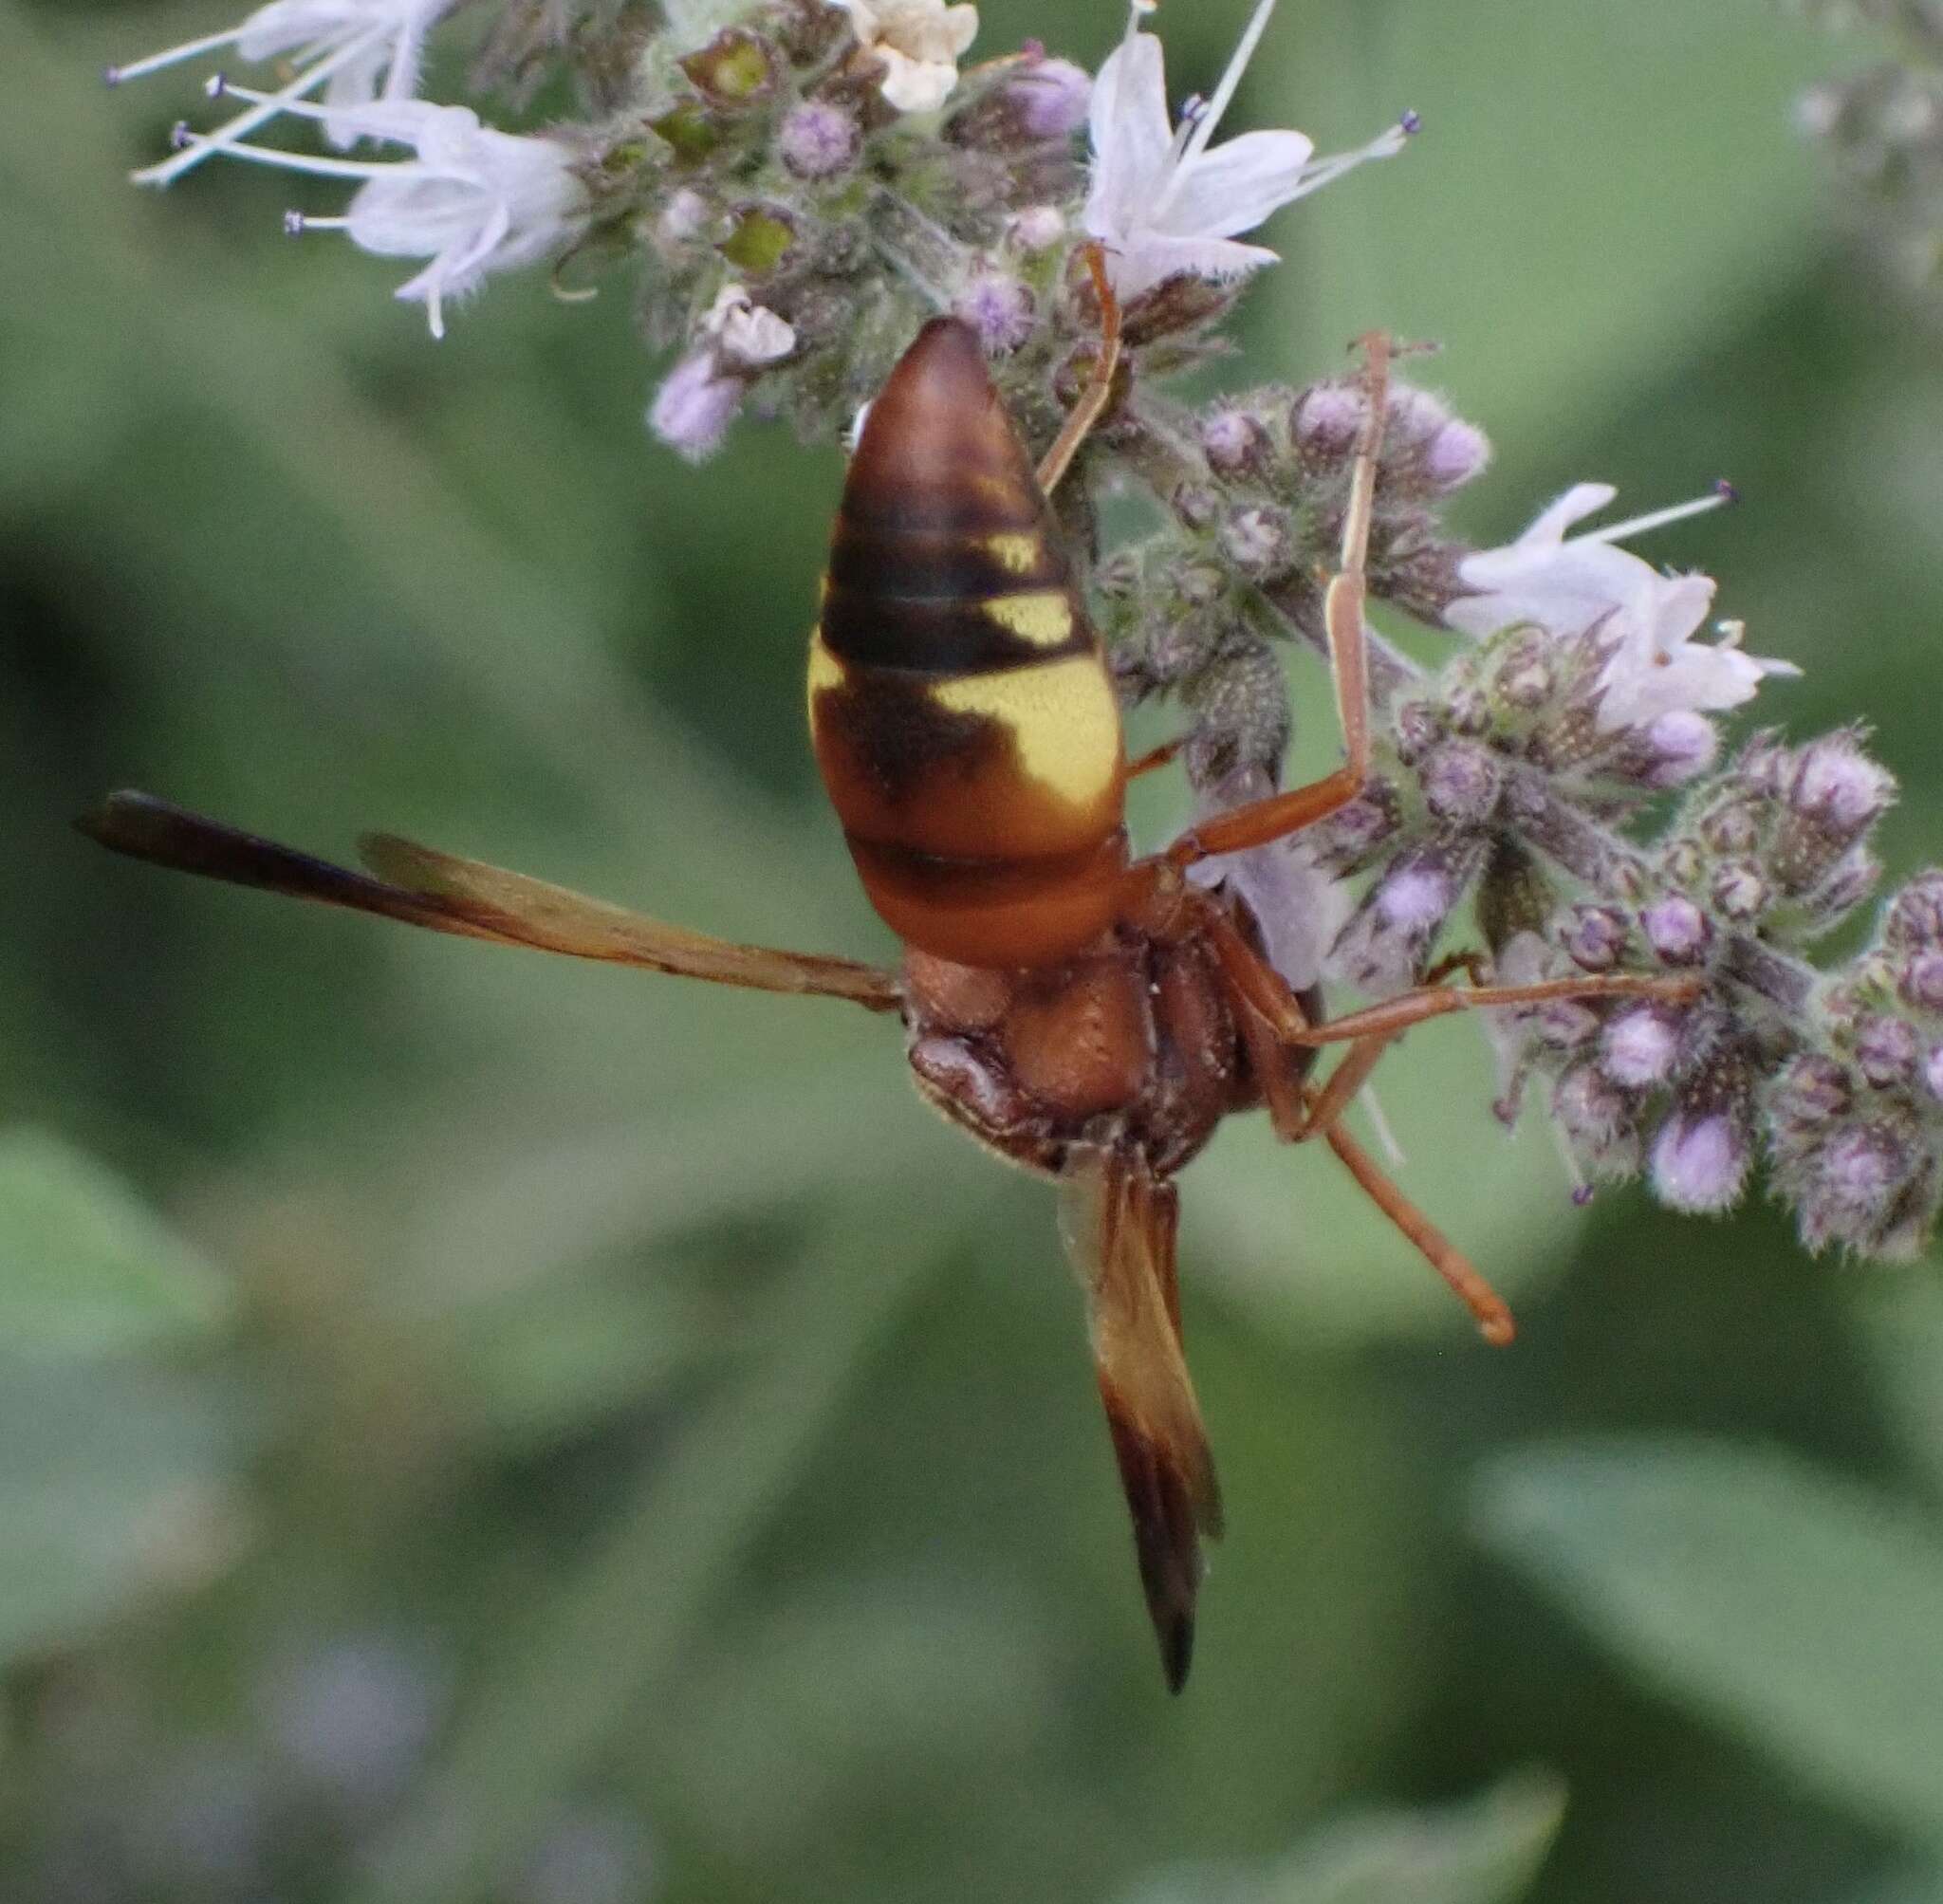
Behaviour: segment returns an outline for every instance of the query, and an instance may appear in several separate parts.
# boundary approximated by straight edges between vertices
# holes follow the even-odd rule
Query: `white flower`
[[[1132,0],[1126,34],[1098,73],[1088,112],[1094,169],[1082,223],[1106,248],[1109,278],[1117,293],[1127,301],[1176,273],[1226,280],[1277,260],[1272,250],[1233,241],[1279,210],[1360,162],[1398,152],[1416,121],[1408,118],[1360,151],[1312,163],[1313,141],[1293,130],[1246,133],[1210,153],[1209,144],[1266,28],[1276,0],[1260,0],[1211,101],[1189,108],[1176,129],[1169,117],[1160,41],[1138,28],[1152,0]]]
[[[232,28],[107,71],[107,82],[115,84],[231,46],[244,60],[255,63],[288,57],[295,69],[286,85],[267,95],[210,138],[188,145],[171,158],[134,174],[137,182],[164,186],[212,154],[243,138],[324,86],[325,104],[334,109],[411,98],[416,90],[426,33],[455,0],[269,0]],[[353,137],[333,129],[333,142],[349,145]]]
[[[302,173],[359,180],[361,185],[342,217],[287,216],[287,231],[342,230],[361,249],[379,256],[429,258],[427,268],[397,289],[398,299],[424,302],[433,336],[443,337],[443,301],[468,294],[492,273],[532,264],[554,252],[579,231],[589,211],[585,190],[572,171],[566,147],[548,138],[509,135],[482,125],[471,109],[398,100],[335,111],[292,102],[283,109],[324,120],[329,129],[350,139],[364,138],[412,145],[415,157],[385,162],[366,162],[279,151],[232,141],[215,147],[232,157]],[[231,86],[236,97],[260,102],[265,96]],[[192,148],[213,143],[192,137]]]
[[[720,357],[729,367],[752,369],[786,357],[796,346],[794,327],[771,309],[753,304],[744,287],[732,283],[724,286],[701,322],[703,333],[715,341]]]
[[[957,83],[957,58],[970,47],[980,25],[975,5],[947,5],[944,0],[831,0],[849,15],[859,45],[887,68],[879,89],[886,102],[902,113],[931,112],[941,106]]]
[[[1548,507],[1512,545],[1471,555],[1459,564],[1459,577],[1474,593],[1460,598],[1444,612],[1449,625],[1480,638],[1518,623],[1533,622],[1566,640],[1596,631],[1612,652],[1601,675],[1597,723],[1605,731],[1648,723],[1669,713],[1715,712],[1747,702],[1766,675],[1800,674],[1792,664],[1748,656],[1739,649],[1740,624],[1725,624],[1721,640],[1712,645],[1693,639],[1709,613],[1716,584],[1707,575],[1668,575],[1616,545],[1619,538],[1714,508],[1731,497],[1725,491],[1600,531],[1566,539],[1566,527],[1608,506],[1617,493],[1609,484],[1577,484]]]

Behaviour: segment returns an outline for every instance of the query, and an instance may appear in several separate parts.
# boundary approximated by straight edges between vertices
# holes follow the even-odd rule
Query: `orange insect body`
[[[868,897],[906,948],[900,970],[714,939],[506,870],[387,835],[365,836],[360,873],[132,791],[111,795],[81,826],[113,850],[166,867],[360,911],[453,934],[784,993],[839,997],[904,1021],[907,1057],[922,1095],[991,1150],[1062,1183],[1067,1250],[1084,1293],[1097,1379],[1133,1525],[1139,1573],[1169,1685],[1178,1691],[1191,1660],[1202,1537],[1220,1532],[1221,1497],[1183,1355],[1175,1259],[1176,1174],[1229,1114],[1263,1103],[1285,1139],[1321,1137],[1468,1304],[1491,1340],[1509,1340],[1510,1316],[1466,1259],[1384,1177],[1339,1121],[1379,1053],[1407,1026],[1461,1007],[1533,1005],[1563,997],[1677,996],[1689,982],[1614,975],[1513,987],[1424,988],[1329,1024],[1267,963],[1245,905],[1183,878],[1195,861],[1264,844],[1313,823],[1356,796],[1369,766],[1361,573],[1384,407],[1385,341],[1371,339],[1367,409],[1345,524],[1343,567],[1326,592],[1325,618],[1347,758],[1333,775],[1209,820],[1157,856],[1130,863],[1122,815],[1128,768],[1107,661],[1066,564],[1045,497],[1113,393],[1119,318],[1097,253],[1090,261],[1103,328],[1093,379],[1036,472],[998,398],[972,333],[950,319],[925,326],[874,403],[844,489],[808,669],[809,719],[819,766]],[[1308,1081],[1318,1046],[1342,1041],[1348,1053],[1322,1085]]]
[[[909,946],[979,968],[1044,966],[1097,939],[1120,906],[1129,854],[1122,822],[1125,767],[1119,711],[1101,643],[1085,612],[1030,462],[994,390],[973,334],[948,318],[926,326],[872,405],[843,491],[808,667],[809,719],[820,769],[868,896],[883,919]]]

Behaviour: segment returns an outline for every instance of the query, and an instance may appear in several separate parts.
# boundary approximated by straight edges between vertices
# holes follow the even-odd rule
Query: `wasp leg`
[[[1363,611],[1367,594],[1366,565],[1376,471],[1382,442],[1391,343],[1386,336],[1373,332],[1360,341],[1366,359],[1366,409],[1357,448],[1339,570],[1327,586],[1324,613],[1330,661],[1346,756],[1344,766],[1308,786],[1263,798],[1200,823],[1175,841],[1164,857],[1178,869],[1207,858],[1259,846],[1310,825],[1352,802],[1362,790],[1369,768],[1368,668]]]
[[[1294,1043],[1289,1031],[1308,1028],[1300,1005],[1282,979],[1235,932],[1231,941],[1217,938],[1216,949],[1231,983],[1240,1030],[1278,1137],[1293,1143],[1323,1137],[1355,1181],[1465,1304],[1485,1340],[1497,1347],[1509,1343],[1516,1330],[1510,1310],[1474,1265],[1402,1192],[1342,1125],[1340,1113],[1362,1082],[1389,1040],[1373,1038],[1356,1045],[1320,1091],[1305,1084],[1297,1063],[1313,1049]]]
[[[1133,779],[1171,764],[1187,746],[1186,737],[1178,737],[1155,748],[1129,763],[1125,770],[1125,778]]]
[[[1106,277],[1103,249],[1098,242],[1087,245],[1083,254],[1101,309],[1101,327],[1093,368],[1085,388],[1038,468],[1037,478],[1041,490],[1049,496],[1065,472],[1082,443],[1108,406],[1119,362],[1121,323],[1120,308]]]

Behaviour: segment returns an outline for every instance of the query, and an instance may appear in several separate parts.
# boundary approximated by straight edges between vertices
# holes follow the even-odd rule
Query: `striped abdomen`
[[[1113,920],[1127,856],[1122,820],[1124,761],[1118,708],[1101,646],[1073,582],[1029,460],[995,392],[972,333],[943,318],[923,329],[873,404],[844,488],[809,666],[809,717],[819,766],[867,893],[882,917],[910,945],[965,965],[1021,966],[1049,964],[1084,945]]]

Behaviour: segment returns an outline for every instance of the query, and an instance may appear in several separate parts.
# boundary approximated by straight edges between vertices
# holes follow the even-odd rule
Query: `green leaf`
[[[1565,1810],[1564,1786],[1548,1773],[1527,1772],[1509,1777],[1471,1801],[1428,1810],[1383,1810],[1352,1818],[1315,1833],[1286,1859],[1258,1875],[1203,1879],[1186,1877],[1141,1889],[1133,1904],[1504,1904],[1526,1894],[1548,1854]]]
[[[1892,1272],[1867,1284],[1858,1293],[1852,1313],[1860,1324],[1860,1340],[1875,1366],[1904,1447],[1925,1469],[1934,1487],[1943,1491],[1943,1286],[1931,1274]]]
[[[1360,144],[1409,107],[1422,114],[1423,132],[1401,156],[1358,173],[1271,222],[1265,236],[1288,261],[1265,278],[1258,313],[1265,337],[1301,325],[1304,376],[1336,368],[1345,341],[1373,325],[1442,342],[1446,353],[1421,376],[1451,386],[1465,410],[1523,456],[1611,415],[1625,392],[1718,340],[1730,312],[1749,313],[1814,264],[1822,244],[1816,157],[1794,132],[1793,98],[1829,61],[1826,42],[1766,6],[1694,7],[1690,0],[1634,0],[1622,7],[1551,7],[1539,28],[1524,0],[1405,0],[1379,9],[1342,1],[1279,18],[1259,57],[1243,112],[1254,123],[1297,123],[1327,149]]]
[[[1909,1508],[1782,1452],[1703,1440],[1638,1437],[1533,1449],[1494,1461],[1478,1483],[1478,1525],[1490,1544],[1556,1596],[1657,1691],[1732,1729],[1857,1814],[1919,1841],[1943,1841],[1943,1540]]]
[[[148,1348],[213,1333],[230,1312],[230,1287],[216,1270],[162,1225],[115,1175],[53,1135],[28,1127],[0,1132],[0,1340],[22,1355],[88,1356]]]
[[[221,1570],[238,1552],[242,1526],[230,1478],[241,1447],[212,1389],[110,1363],[77,1370],[0,1360],[0,1662],[11,1662],[83,1639],[104,1622],[161,1594],[200,1583]]]

